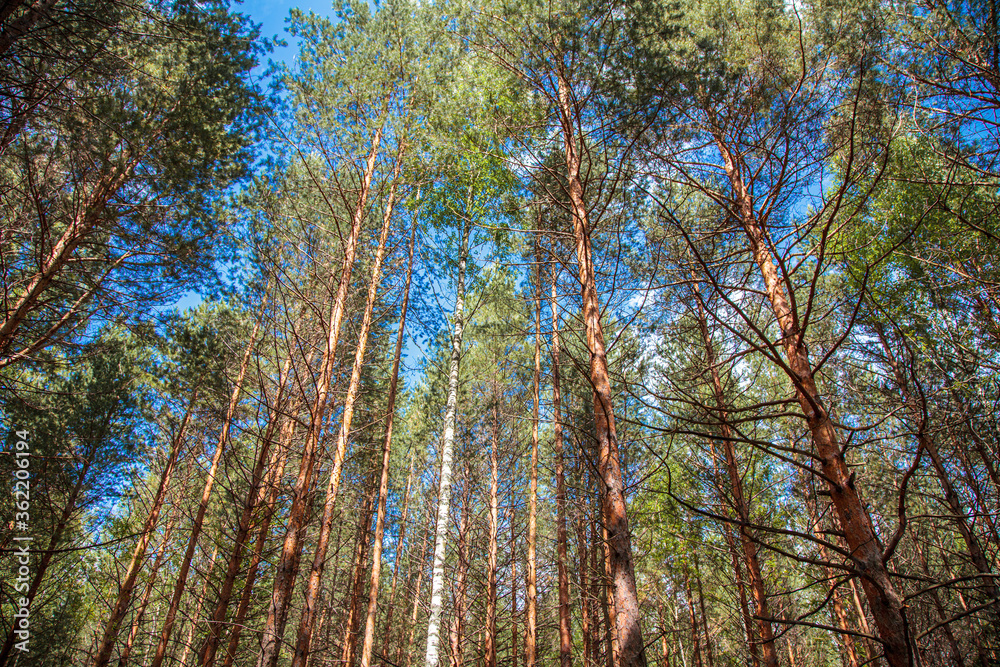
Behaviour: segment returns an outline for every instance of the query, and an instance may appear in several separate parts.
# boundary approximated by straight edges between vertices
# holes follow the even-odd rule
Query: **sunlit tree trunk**
[[[170,517],[164,531],[164,535],[152,566],[148,574],[147,582],[137,608],[135,612],[128,637],[119,657],[118,667],[126,667],[129,663],[129,659],[137,637],[139,633],[159,571],[164,561],[177,516],[176,511],[168,516]]]
[[[715,134],[715,140],[734,193],[736,210],[748,239],[752,255],[762,274],[768,299],[782,335],[781,341],[787,357],[786,371],[793,384],[799,406],[805,416],[820,464],[821,471],[828,484],[834,507],[842,525],[855,567],[864,574],[862,583],[884,647],[884,654],[891,667],[908,667],[910,656],[902,599],[896,591],[882,558],[882,548],[855,484],[854,474],[849,470],[835,427],[817,388],[805,340],[800,330],[800,324],[789,300],[785,282],[773,260],[768,236],[754,209],[753,199],[743,180],[739,156],[733,153],[720,134]]]
[[[207,476],[204,485],[196,514],[193,521],[186,551],[182,559],[170,604],[165,616],[164,623],[152,664],[153,667],[161,667],[166,654],[180,602],[185,589],[187,578],[204,522],[219,466],[230,438],[230,431],[240,399],[246,374],[257,340],[263,317],[263,311],[255,324],[242,359]]]
[[[591,237],[592,230],[584,197],[584,185],[580,176],[582,160],[577,145],[577,136],[581,131],[571,96],[571,90],[562,70],[557,73],[559,89],[559,117],[564,140],[567,185],[571,206],[587,348],[590,354],[589,378],[593,387],[595,433],[601,489],[603,524],[608,530],[608,548],[615,608],[615,635],[618,652],[615,656],[615,667],[645,667],[646,661],[625,498],[605,346],[592,252]]]
[[[308,519],[308,501],[320,435],[324,425],[331,383],[333,378],[336,352],[341,326],[343,321],[360,232],[380,144],[382,139],[384,124],[380,124],[373,135],[371,148],[366,161],[356,203],[352,212],[351,225],[343,248],[344,252],[338,285],[331,314],[328,322],[326,343],[316,384],[316,394],[310,410],[310,420],[303,446],[299,471],[292,494],[286,533],[277,567],[266,621],[263,629],[257,667],[276,667],[288,614],[288,609],[299,566],[306,523]]]
[[[535,667],[537,648],[537,569],[536,555],[537,521],[538,466],[540,377],[540,321],[541,299],[541,280],[536,233],[535,244],[535,267],[534,320],[535,331],[532,385],[531,460],[530,467],[528,527],[526,590],[526,626],[525,667]]]
[[[564,471],[564,442],[561,419],[560,337],[557,296],[557,275],[554,263],[551,267],[551,281],[550,304],[552,329],[551,334],[552,384],[552,414],[553,446],[555,461],[557,524],[556,529],[556,541],[558,588],[560,667],[571,667],[572,659],[572,646],[566,516],[566,487]]]
[[[386,412],[386,425],[382,455],[373,550],[373,564],[369,589],[369,599],[365,623],[365,629],[361,660],[361,667],[370,667],[374,638],[380,579],[384,529],[388,491],[388,482],[396,398],[398,384],[400,363],[405,334],[405,326],[411,282],[416,229],[414,224],[409,245],[407,272],[394,352]],[[402,545],[399,541],[396,546],[397,552],[402,551]],[[391,211],[391,204],[387,209],[387,219]],[[402,522],[405,526],[405,509]],[[393,195],[391,190],[390,201]]]
[[[295,432],[296,421],[295,416],[302,405],[301,400],[292,400],[280,432],[278,446],[271,458],[268,468],[269,472],[264,488],[270,489],[255,541],[254,550],[249,563],[238,607],[233,619],[223,667],[232,667],[235,658],[245,621],[251,602],[253,589],[270,532],[270,526],[275,514],[277,501],[280,494],[280,484],[288,458],[291,442]],[[307,366],[311,359],[307,359]]]
[[[439,483],[437,516],[435,532],[427,640],[425,656],[425,667],[437,667],[439,660],[440,631],[443,604],[444,568],[450,506],[451,484],[459,378],[459,368],[462,352],[462,341],[465,323],[463,310],[464,306],[465,276],[468,249],[469,223],[463,220],[458,261],[455,304],[453,315],[453,332],[451,338],[448,390],[441,446],[441,463]]]
[[[284,402],[285,389],[291,365],[291,359],[287,359],[279,374],[278,386],[273,408],[270,413],[267,426],[258,450],[253,469],[233,541],[233,546],[228,558],[226,572],[219,590],[215,607],[209,623],[209,633],[199,654],[199,666],[208,667],[213,664],[223,632],[226,614],[239,571],[244,547],[250,532],[253,513],[260,503],[263,479],[269,462],[272,457],[271,449],[281,420],[281,408]]]
[[[731,498],[739,520],[738,526],[744,561],[746,565],[757,614],[757,627],[760,634],[764,666],[777,667],[778,663],[777,651],[770,621],[771,613],[769,609],[768,598],[759,562],[756,543],[749,527],[750,512],[735,452],[735,434],[728,421],[729,407],[723,389],[715,348],[709,328],[705,302],[699,290],[696,286],[693,290],[697,306],[696,313],[705,353],[705,364],[709,370],[724,454],[725,466],[728,475]],[[751,639],[749,648],[755,654],[755,645]],[[736,576],[740,576],[737,565]]]
[[[494,385],[493,404],[491,410],[490,486],[489,510],[488,545],[486,626],[484,658],[485,667],[497,667],[497,597],[498,538],[499,524],[499,498],[498,489],[499,483],[498,466],[499,398],[497,389]]]
[[[319,533],[316,538],[313,560],[306,586],[293,660],[292,667],[305,667],[315,620],[315,611],[321,588],[330,534],[335,516],[335,510],[342,470],[352,426],[355,405],[360,391],[362,374],[372,320],[372,315],[382,277],[382,267],[388,235],[391,227],[396,185],[402,158],[402,147],[397,156],[382,223],[380,234],[369,281],[365,308],[358,336],[351,376],[338,431],[333,465],[328,482]]]
[[[205,575],[202,588],[197,598],[197,603],[193,614],[184,646],[179,662],[182,667],[186,667],[187,663],[187,658],[191,650],[195,636],[201,617],[200,615],[206,598],[211,577],[211,575],[214,570],[218,553],[218,548],[216,545],[209,560],[209,566]]]
[[[171,444],[171,450],[149,512],[122,583],[114,606],[108,619],[98,651],[94,654],[93,667],[106,667],[109,663],[118,634],[119,627],[128,609],[139,572],[145,560],[146,550],[155,530],[165,498],[168,486],[179,457],[185,434],[190,422],[199,391],[197,386],[192,389],[187,408]]]
[[[467,610],[467,586],[469,565],[468,550],[468,532],[470,523],[471,480],[466,471],[463,475],[464,496],[460,508],[457,573],[454,590],[454,604],[452,612],[452,622],[450,631],[451,643],[451,667],[460,667],[463,663],[465,636],[465,629]]]

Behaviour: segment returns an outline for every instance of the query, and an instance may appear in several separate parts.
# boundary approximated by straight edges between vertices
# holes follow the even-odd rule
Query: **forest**
[[[329,14],[291,9],[285,35],[266,36],[246,6],[223,0],[3,0],[0,4],[0,578],[0,666],[196,667],[987,667],[1000,665],[1000,22],[996,0],[334,0]]]

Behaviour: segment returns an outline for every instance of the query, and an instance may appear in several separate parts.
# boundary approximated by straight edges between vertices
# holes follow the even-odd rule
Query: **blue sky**
[[[285,31],[285,20],[289,14],[290,10],[297,7],[306,12],[311,11],[319,15],[332,16],[332,0],[246,0],[233,6],[234,10],[247,15],[256,23],[261,24],[261,35],[271,38],[276,36],[288,40],[290,46],[283,48],[276,48],[270,57],[277,61],[293,59],[296,52],[295,45]]]

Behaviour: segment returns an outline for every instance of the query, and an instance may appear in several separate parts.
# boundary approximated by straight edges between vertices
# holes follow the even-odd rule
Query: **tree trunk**
[[[288,608],[299,567],[299,562],[308,514],[308,501],[320,434],[323,428],[340,330],[347,305],[347,297],[365,208],[384,127],[384,121],[374,133],[371,150],[368,154],[356,205],[352,213],[350,232],[344,246],[344,253],[338,286],[333,307],[327,327],[328,334],[321,364],[321,370],[316,383],[316,395],[310,413],[310,423],[307,431],[289,513],[287,530],[276,572],[267,618],[262,635],[257,667],[276,667],[288,614]],[[312,609],[303,609],[303,613],[311,613]]]
[[[497,585],[499,510],[498,485],[498,457],[499,411],[498,406],[499,398],[495,380],[492,411],[490,462],[490,492],[487,579],[486,629],[484,659],[485,667],[497,667]]]
[[[940,597],[939,591],[936,589],[931,589],[930,594],[940,621],[945,624],[941,627],[947,641],[950,651],[950,656],[953,667],[965,667],[961,651],[949,623],[946,623],[948,616]],[[922,570],[929,581],[933,580],[932,576],[922,549],[917,540],[914,540],[915,553]]]
[[[578,575],[581,615],[581,631],[583,647],[583,667],[593,667],[597,663],[592,659],[593,653],[593,627],[591,623],[592,605],[589,582],[591,577],[588,566],[589,554],[583,516],[583,510],[578,505],[577,509],[576,526],[578,562]],[[584,484],[581,488],[588,488]]]
[[[341,663],[347,667],[354,667],[360,623],[362,592],[367,561],[369,540],[371,533],[371,518],[373,513],[377,491],[376,478],[373,474],[369,483],[369,492],[359,515],[358,524],[358,532],[355,548],[352,584],[349,593],[349,602],[348,615],[344,624],[344,637],[342,643],[342,654]]]
[[[598,468],[602,488],[603,522],[609,534],[609,551],[616,615],[615,633],[619,651],[614,660],[615,667],[646,667],[646,662],[628,521],[608,369],[591,245],[591,230],[580,173],[582,160],[577,148],[577,121],[564,72],[558,71],[560,120],[564,137],[568,192],[571,204],[587,347],[590,354],[590,380],[593,387],[595,434],[598,451]]]
[[[686,595],[688,600],[689,614],[691,626],[691,634],[693,646],[692,660],[696,667],[703,667],[700,644],[700,634],[695,607],[695,602],[690,584],[690,578],[687,566],[685,565],[683,575]]]
[[[828,566],[824,568],[833,611],[833,618],[837,626],[843,631],[840,637],[845,656],[850,667],[860,667],[862,663],[857,654],[854,639],[850,631],[850,623],[839,592],[836,573],[832,567]],[[829,552],[822,541],[825,537],[820,523],[815,491],[810,479],[803,479],[804,486],[807,490],[806,505],[812,531],[818,541],[819,557],[826,562],[830,562]]]
[[[418,562],[418,570],[416,583],[414,589],[413,602],[411,614],[409,621],[409,631],[405,647],[406,659],[405,667],[410,667],[412,660],[412,650],[419,609],[419,604],[421,597],[421,588],[424,570],[424,563],[426,556],[428,532],[425,531],[422,540],[420,556]],[[396,662],[397,666],[401,661],[402,655],[404,648],[402,641],[398,649]]]
[[[169,542],[177,517],[176,511],[169,515],[163,538],[152,567],[148,575],[148,579],[137,609],[134,615],[129,634],[119,657],[118,667],[127,667],[135,641],[141,628],[142,623],[160,567],[162,566]]]
[[[406,278],[391,372],[386,412],[386,428],[382,453],[381,470],[377,503],[377,513],[373,551],[373,562],[361,662],[361,667],[370,667],[371,657],[374,640],[380,578],[384,528],[388,489],[388,480],[395,408],[400,363],[405,333],[405,326],[411,282],[416,229],[415,224],[411,231]],[[396,548],[397,552],[401,551],[402,545],[397,543]],[[393,195],[391,190],[390,202]],[[403,520],[405,524],[405,510]]]
[[[527,593],[526,606],[526,624],[525,667],[535,667],[537,648],[537,569],[536,555],[537,521],[538,465],[540,370],[540,330],[541,286],[540,263],[536,233],[535,238],[535,306],[534,311],[535,319],[534,364],[532,384],[531,466],[530,471],[526,587]]]
[[[728,420],[729,409],[718,368],[718,362],[712,337],[708,327],[707,308],[699,289],[696,284],[693,289],[697,307],[696,312],[706,356],[704,361],[710,372],[713,392],[724,454],[725,463],[733,505],[738,515],[740,540],[756,609],[757,625],[761,638],[761,647],[765,667],[778,667],[777,651],[770,621],[771,615],[768,604],[768,598],[759,562],[756,543],[750,531],[750,508],[744,491],[734,446],[735,436]],[[751,653],[756,653],[752,640],[750,646]],[[712,454],[714,459],[715,455],[713,446]]]
[[[242,359],[212,460],[191,530],[186,551],[181,563],[170,604],[166,614],[157,649],[151,667],[161,667],[165,656],[191,564],[207,511],[218,468],[230,437],[230,431],[239,402],[247,369],[256,343],[263,317],[263,311],[255,324]]]
[[[557,276],[555,265],[551,264],[551,284],[550,303],[552,330],[551,337],[552,381],[552,411],[553,445],[555,460],[557,522],[557,558],[559,625],[560,667],[572,667],[572,647],[566,516],[566,488],[564,472],[564,443],[561,419],[560,337],[557,301]]]
[[[151,506],[150,512],[145,522],[115,603],[107,622],[103,636],[92,663],[93,667],[106,667],[109,663],[120,625],[128,609],[139,572],[145,559],[146,549],[156,527],[170,480],[178,460],[185,433],[190,421],[198,394],[197,385],[192,391],[187,408],[172,443],[171,451]]]
[[[408,477],[404,494],[402,512],[396,544],[393,575],[383,634],[383,643],[382,656],[388,661],[392,637],[394,609],[402,557],[408,550],[404,551],[409,504],[414,473],[415,453],[411,452]]]
[[[251,557],[239,603],[232,625],[223,667],[232,667],[250,604],[254,585],[270,530],[270,526],[274,516],[276,504],[280,493],[280,483],[288,457],[291,442],[297,421],[294,416],[301,406],[300,400],[295,400],[291,404],[279,437],[279,445],[269,464],[269,474],[264,486],[271,488],[255,542],[254,552]]]
[[[454,328],[451,340],[448,392],[441,447],[441,463],[432,571],[431,592],[425,660],[425,667],[437,667],[439,659],[440,629],[443,604],[444,566],[449,516],[455,425],[458,395],[459,373],[464,327],[464,303],[465,279],[470,223],[463,220],[459,253],[454,314]]]
[[[204,604],[210,580],[211,575],[214,569],[218,552],[218,548],[216,545],[209,562],[209,567],[204,579],[202,589],[199,595],[194,613],[191,618],[191,622],[188,633],[181,656],[179,660],[180,667],[186,667],[187,663],[187,658],[191,649],[200,619],[200,614]]]
[[[271,447],[275,437],[281,417],[280,407],[283,401],[292,359],[287,359],[280,372],[275,407],[270,413],[265,433],[259,448],[241,513],[232,549],[228,558],[226,572],[218,594],[216,605],[209,624],[209,633],[199,653],[199,666],[210,667],[214,662],[222,634],[229,604],[239,571],[244,546],[250,531],[253,512],[260,504],[263,478],[271,457]]]
[[[339,427],[333,467],[327,486],[324,507],[311,568],[306,586],[295,650],[291,667],[305,667],[315,619],[315,608],[322,583],[322,579],[342,470],[352,425],[355,404],[361,387],[361,378],[374,307],[382,277],[382,266],[388,235],[391,225],[396,185],[402,158],[402,147],[397,156],[385,210],[369,283],[366,303],[357,343],[351,376]]]
[[[833,422],[823,402],[814,378],[805,339],[768,245],[768,237],[754,210],[752,198],[742,179],[738,164],[739,157],[732,154],[719,134],[715,139],[734,193],[737,211],[750,245],[751,252],[762,274],[768,298],[782,335],[781,341],[787,357],[785,370],[793,384],[799,405],[805,416],[820,463],[823,476],[827,480],[834,507],[841,522],[851,552],[854,566],[862,576],[862,583],[884,646],[884,654],[891,667],[908,667],[910,654],[902,597],[896,592],[882,558],[882,550],[870,518],[855,485],[854,476],[848,468]]]
[[[468,474],[463,474],[463,484],[466,488],[459,511],[460,515],[458,554],[458,568],[455,586],[455,598],[450,636],[451,642],[451,667],[460,667],[463,663],[463,652],[465,640],[465,627],[467,608],[468,550],[468,532],[470,521],[471,481]]]
[[[518,667],[518,641],[517,618],[518,614],[517,585],[517,552],[516,529],[516,509],[512,497],[510,503],[510,538],[511,560],[511,577],[510,581],[511,597],[511,615],[510,619],[511,639],[511,661],[512,667]]]

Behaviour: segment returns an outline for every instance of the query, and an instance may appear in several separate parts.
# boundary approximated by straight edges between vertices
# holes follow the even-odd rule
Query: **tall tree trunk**
[[[170,480],[177,463],[186,431],[189,425],[199,390],[197,386],[192,391],[185,413],[171,444],[171,450],[149,512],[133,554],[114,606],[105,626],[105,631],[92,663],[93,667],[106,667],[109,663],[121,622],[126,614],[129,606],[139,572],[145,559],[146,550],[157,524]]]
[[[705,635],[705,645],[707,658],[709,667],[714,667],[714,656],[711,637],[710,626],[706,612],[705,605],[705,598],[700,575],[700,568],[697,550],[694,555],[694,567],[695,581],[697,586],[700,611],[702,624]]]
[[[164,561],[169,543],[178,514],[176,510],[168,514],[169,518],[164,531],[164,535],[152,566],[149,572],[147,582],[133,619],[128,637],[119,657],[118,667],[127,667],[131,653],[140,630],[142,623],[157,577],[160,568]]]
[[[209,561],[209,566],[204,579],[202,589],[198,597],[194,613],[191,617],[191,621],[188,633],[181,656],[178,662],[182,667],[186,667],[187,663],[187,658],[191,650],[200,618],[201,611],[205,601],[211,576],[215,566],[218,553],[218,546],[216,546]]]
[[[351,586],[348,593],[347,616],[343,623],[344,633],[342,643],[341,663],[347,667],[353,667],[356,655],[357,639],[359,632],[361,597],[368,552],[368,541],[371,534],[371,520],[377,491],[376,478],[373,470],[364,504],[358,516],[357,535],[353,560]],[[331,589],[331,601],[333,595]]]
[[[942,630],[947,640],[950,652],[950,657],[953,667],[965,667],[960,648],[949,623],[947,623],[948,617],[938,591],[935,587],[929,591],[939,619],[945,625],[942,625]],[[923,572],[929,581],[934,580],[918,540],[914,540],[914,550]]]
[[[395,558],[392,581],[383,634],[383,641],[382,656],[388,661],[393,634],[393,617],[400,569],[403,557],[409,550],[404,550],[403,546],[406,542],[406,531],[409,507],[415,464],[415,452],[411,452],[408,476],[404,493],[402,513],[400,520],[395,552]]]
[[[690,577],[687,566],[685,564],[683,575],[686,595],[688,600],[689,614],[691,626],[691,634],[693,646],[692,660],[696,667],[703,667],[700,644],[700,633],[695,606],[695,602],[690,583]]]
[[[578,122],[565,73],[560,69],[558,75],[560,122],[564,139],[568,192],[571,204],[587,347],[590,354],[589,378],[593,387],[595,434],[598,450],[598,469],[602,488],[603,522],[609,534],[609,549],[616,614],[615,633],[619,652],[615,657],[615,667],[646,667],[646,662],[627,513],[605,346],[592,252],[590,223],[584,196],[584,186],[580,176],[582,159],[577,146]]]
[[[854,474],[849,470],[835,427],[822,399],[814,378],[806,342],[786,291],[786,286],[772,258],[768,236],[754,209],[752,196],[744,183],[739,164],[740,156],[734,156],[718,133],[715,139],[734,193],[737,211],[750,245],[751,252],[762,274],[768,299],[782,335],[781,340],[787,359],[785,370],[793,384],[799,405],[805,416],[820,463],[821,471],[828,484],[834,507],[843,527],[855,567],[862,575],[862,583],[884,646],[884,654],[891,667],[908,667],[910,658],[906,621],[903,615],[903,600],[896,591],[882,558],[882,550],[870,518],[855,485]]]
[[[287,530],[276,572],[266,621],[263,629],[257,667],[276,667],[288,614],[288,609],[299,566],[306,523],[308,519],[308,503],[320,435],[323,430],[341,325],[343,321],[362,222],[384,128],[384,119],[373,135],[371,149],[367,158],[356,205],[352,213],[350,230],[344,246],[344,253],[339,281],[333,307],[327,327],[328,334],[316,386],[316,395],[310,411],[310,421],[303,447],[299,471],[292,494],[292,505],[289,511]],[[303,613],[311,613],[312,609],[304,609]]]
[[[274,517],[277,501],[280,494],[280,484],[288,458],[291,443],[297,422],[295,416],[301,406],[301,399],[291,401],[280,433],[278,446],[269,463],[269,472],[264,487],[270,489],[255,541],[254,551],[251,557],[240,599],[232,625],[223,667],[232,667],[250,604],[256,578],[270,531],[271,523]],[[307,366],[311,359],[306,359]]]
[[[424,532],[421,547],[420,556],[418,560],[417,574],[417,578],[414,590],[411,614],[409,621],[409,631],[405,647],[402,642],[398,648],[396,659],[396,665],[400,663],[405,648],[406,660],[405,667],[410,667],[412,660],[412,651],[419,609],[419,604],[421,597],[421,587],[423,578],[425,561],[428,543],[429,532]]]
[[[535,667],[537,648],[537,569],[536,555],[537,521],[538,466],[540,377],[540,331],[541,285],[540,262],[537,234],[535,234],[535,270],[534,317],[535,332],[532,385],[531,465],[530,473],[526,590],[527,588],[525,667]]]
[[[465,276],[470,228],[470,222],[462,221],[454,313],[454,327],[451,339],[448,391],[441,446],[441,464],[439,484],[437,516],[435,532],[428,628],[424,667],[437,667],[439,659],[440,629],[443,603],[444,565],[448,530],[454,441],[459,379],[459,366],[462,353],[462,341],[465,323],[463,310],[464,306]]]
[[[832,606],[833,618],[838,628],[843,631],[840,638],[846,659],[850,667],[860,667],[862,663],[857,654],[855,644],[847,614],[838,587],[836,572],[831,566],[825,567],[826,580]],[[825,537],[819,518],[815,489],[810,479],[804,479],[804,488],[807,489],[806,496],[806,505],[812,531],[817,540],[820,559],[825,562],[830,562],[829,553],[823,541]]]
[[[493,402],[491,413],[490,486],[489,524],[488,533],[487,595],[485,644],[484,659],[485,667],[497,667],[497,577],[498,555],[499,505],[498,487],[499,483],[498,470],[499,400],[497,382],[494,381]]]
[[[744,490],[735,450],[735,434],[729,423],[729,405],[724,392],[714,345],[708,325],[707,307],[696,283],[692,290],[696,300],[696,312],[705,353],[705,363],[709,370],[724,454],[725,466],[728,475],[731,498],[738,517],[740,541],[753,595],[764,663],[765,667],[776,667],[779,663],[770,620],[771,616],[768,603],[768,598],[759,561],[756,542],[750,531],[750,508]],[[756,653],[752,640],[750,646],[751,653]],[[715,455],[713,446],[712,454],[714,460]]]
[[[264,314],[263,311],[256,321],[242,359],[207,476],[191,530],[186,551],[181,562],[171,601],[165,617],[158,645],[151,667],[161,667],[168,646],[180,601],[185,589],[188,574],[204,522],[211,496],[219,465],[230,438],[230,431],[239,402],[247,369],[256,344]]]
[[[402,145],[397,154],[369,284],[365,308],[359,332],[351,376],[339,427],[333,467],[328,482],[319,533],[317,537],[312,566],[307,581],[294,654],[290,667],[305,667],[309,651],[315,617],[315,610],[321,587],[330,533],[332,526],[342,470],[352,426],[355,405],[360,391],[362,373],[374,306],[382,277],[382,264],[391,223],[397,181],[401,164],[403,149]]]
[[[725,540],[730,554],[734,575],[734,579],[737,589],[739,605],[747,640],[747,646],[752,662],[755,666],[760,664],[760,656],[758,650],[759,643],[754,632],[753,616],[750,612],[739,551],[730,526],[724,526],[723,531]]]
[[[291,363],[290,357],[284,364],[279,374],[278,386],[273,409],[270,413],[267,426],[257,453],[249,487],[246,493],[231,551],[229,556],[225,575],[217,597],[216,605],[209,623],[209,633],[199,653],[199,666],[210,667],[214,662],[224,627],[225,619],[239,570],[244,546],[250,531],[253,513],[260,503],[263,479],[269,462],[272,458],[271,447],[277,434]]]
[[[468,533],[470,522],[471,481],[466,469],[463,475],[463,483],[465,490],[459,510],[460,516],[458,551],[458,568],[455,586],[455,594],[451,628],[450,632],[451,644],[451,667],[460,667],[463,663],[463,655],[465,639],[465,627],[467,607],[468,551]]]
[[[591,576],[588,566],[589,554],[583,515],[583,509],[577,505],[576,528],[578,564],[578,575],[581,617],[581,632],[583,648],[583,667],[593,667],[596,663],[593,659],[593,627],[591,623],[592,606],[593,602],[589,590],[589,583]],[[581,488],[588,488],[584,483]],[[581,472],[581,483],[583,481]]]
[[[556,535],[558,588],[560,667],[572,667],[572,647],[566,516],[566,488],[564,470],[564,442],[561,419],[560,337],[557,296],[557,274],[554,262],[551,266],[551,283],[550,304],[552,329],[551,336],[552,384],[552,413],[553,447],[555,458],[557,529]]]
[[[364,640],[361,659],[361,667],[370,667],[375,631],[375,627],[380,581],[384,528],[388,489],[388,481],[396,398],[401,357],[405,334],[405,326],[412,275],[416,228],[414,223],[409,244],[407,272],[395,346],[386,412],[386,427],[383,445],[373,552],[373,564],[369,592],[369,600],[366,616]],[[402,550],[402,543],[396,543],[397,552]],[[405,509],[402,523],[405,523]]]
[[[601,581],[601,589],[604,593],[604,606],[606,629],[608,667],[615,667],[615,660],[619,653],[619,638],[616,631],[617,625],[617,610],[615,602],[611,558],[611,551],[608,528],[601,523],[601,538],[603,561],[603,577]]]
[[[511,597],[511,615],[510,619],[511,639],[511,661],[512,667],[518,667],[518,636],[517,621],[518,614],[517,583],[517,552],[516,529],[516,508],[512,496],[510,504],[510,538],[511,560],[511,577],[510,581]]]

